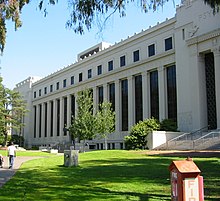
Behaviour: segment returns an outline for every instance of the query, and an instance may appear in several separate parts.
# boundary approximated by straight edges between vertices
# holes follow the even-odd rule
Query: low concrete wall
[[[182,132],[176,132],[160,131],[154,131],[149,134],[148,133],[147,140],[147,145],[150,150],[153,149],[154,149],[164,144],[166,144],[166,142],[182,134]]]

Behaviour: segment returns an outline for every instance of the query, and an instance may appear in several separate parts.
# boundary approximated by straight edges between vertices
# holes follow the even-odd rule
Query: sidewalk
[[[41,157],[27,157],[19,156],[15,158],[14,165],[13,169],[9,169],[8,161],[8,157],[4,157],[4,163],[3,168],[0,168],[0,189],[8,180],[12,179],[11,178],[16,172],[22,164],[23,163],[29,160],[37,159],[38,158],[43,158]]]

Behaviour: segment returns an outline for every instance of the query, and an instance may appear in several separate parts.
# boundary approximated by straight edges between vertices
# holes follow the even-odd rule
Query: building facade
[[[180,131],[189,132],[209,125],[211,129],[220,129],[220,13],[213,15],[212,9],[200,0],[187,0],[177,8],[175,17],[147,29],[115,44],[101,43],[79,54],[78,61],[42,79],[31,77],[16,85],[16,90],[21,92],[28,104],[29,114],[24,119],[26,125],[23,132],[27,146],[40,145],[50,145],[70,142],[70,136],[62,129],[70,125],[72,116],[77,115],[76,104],[77,92],[90,87],[93,91],[94,110],[96,110],[99,103],[106,99],[111,102],[116,113],[115,133],[110,136],[108,145],[110,149],[123,148],[123,139],[133,125],[139,121],[153,116],[161,120],[170,118],[175,120]],[[104,140],[93,140],[89,142],[96,149],[102,149]]]

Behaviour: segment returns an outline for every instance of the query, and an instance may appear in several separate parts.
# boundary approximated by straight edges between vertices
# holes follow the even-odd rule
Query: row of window
[[[165,39],[165,51],[167,51],[171,49],[173,49],[172,37],[168,37],[170,38]],[[148,56],[150,57],[155,55],[156,53],[156,51],[155,44],[152,44],[148,46]],[[136,62],[140,60],[140,52],[141,51],[137,50],[133,52],[133,62]],[[125,55],[124,55],[120,57],[119,63],[120,67],[126,66],[126,59]],[[108,62],[108,71],[112,71],[114,69],[114,65],[113,60],[112,60]],[[98,65],[100,66],[97,66],[97,75],[101,75],[103,72],[102,65]],[[78,80],[79,82],[83,81],[83,74],[81,71],[78,76]],[[87,73],[88,79],[92,78],[92,69],[89,69]],[[75,77],[73,76],[71,76],[70,81],[70,85],[74,85],[75,81]],[[64,79],[62,85],[63,88],[67,87],[67,79]],[[49,88],[49,91],[50,93],[54,91],[54,88],[53,84],[51,84]],[[59,90],[60,88],[60,82],[57,82],[56,84],[56,88],[55,90]],[[44,94],[45,96],[48,92],[48,88],[46,87],[44,87]],[[42,96],[42,92],[40,88],[39,90],[38,95],[40,97]],[[37,92],[35,90],[34,94],[34,98],[38,97],[37,96]]]
[[[63,102],[63,106],[60,105],[61,103],[60,99],[57,99],[55,104],[57,105],[55,112],[54,109],[54,102],[51,100],[48,106],[48,102],[44,103],[44,107],[42,107],[43,103],[39,105],[38,113],[39,115],[37,119],[37,108],[38,107],[34,106],[34,136],[36,139],[37,133],[37,121],[38,119],[38,131],[39,129],[38,136],[42,138],[42,121],[44,121],[44,137],[48,137],[47,128],[48,114],[50,114],[50,136],[52,137],[54,134],[54,127],[55,129],[56,136],[60,136],[60,121],[62,121],[63,125],[67,125],[67,113],[68,115],[67,106],[68,102],[66,97],[64,97]],[[176,85],[176,69],[175,64],[166,68],[166,87],[163,89],[166,90],[167,98],[167,112],[168,110],[167,118],[177,121],[177,108]],[[150,72],[150,116],[155,118],[160,119],[159,96],[159,90],[158,71],[157,70]],[[134,118],[135,123],[143,120],[143,89],[142,75],[135,75],[134,78],[134,97],[135,103],[134,108],[135,120]],[[129,110],[128,103],[129,105],[128,94],[128,79],[120,80],[121,90],[120,92],[121,96],[121,100],[120,105],[121,115],[120,119],[121,123],[120,131],[128,131],[128,116]],[[115,83],[108,83],[108,89],[109,95],[108,99],[112,104],[112,109],[115,110],[115,103],[116,99],[115,92]],[[75,97],[73,94],[71,95],[70,106],[71,118],[74,118],[76,109],[75,102]],[[104,89],[102,85],[97,88],[98,98],[98,104],[102,103],[104,99]],[[61,114],[60,107],[63,107],[63,119],[60,118]],[[54,116],[56,116],[56,125],[53,120]],[[65,131],[64,136],[68,134]],[[45,111],[43,117],[43,110]]]

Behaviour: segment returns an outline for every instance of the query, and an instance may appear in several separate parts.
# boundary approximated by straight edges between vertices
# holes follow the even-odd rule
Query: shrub
[[[160,130],[165,131],[172,131],[176,132],[177,130],[177,124],[174,120],[170,119],[165,119],[161,121],[160,126]]]
[[[133,126],[131,129],[130,135],[125,137],[125,145],[126,149],[130,150],[131,149],[143,149],[147,148],[147,135],[154,130],[158,130],[160,128],[160,124],[159,123],[156,119],[152,118],[148,119],[143,120],[145,121],[141,121]]]

